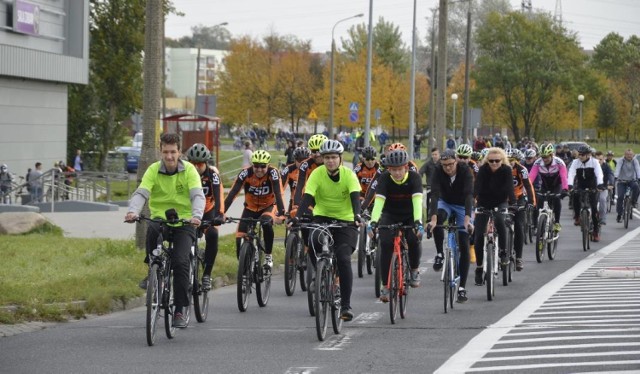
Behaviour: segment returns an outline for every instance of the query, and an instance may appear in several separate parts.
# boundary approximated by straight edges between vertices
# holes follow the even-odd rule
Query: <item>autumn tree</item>
[[[231,33],[223,25],[206,26],[200,24],[191,28],[192,35],[188,36],[183,36],[177,39],[165,38],[165,46],[173,48],[200,48],[220,50],[228,50],[231,42]]]
[[[604,131],[605,135],[606,146],[608,149],[608,137],[609,131],[615,127],[617,120],[617,116],[615,104],[613,97],[610,95],[605,95],[601,97],[598,107],[597,118],[598,128],[603,131]]]

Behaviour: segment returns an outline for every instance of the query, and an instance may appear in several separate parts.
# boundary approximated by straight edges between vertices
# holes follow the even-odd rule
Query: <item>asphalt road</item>
[[[571,211],[564,207],[562,220],[563,230],[556,259],[537,264],[532,245],[525,246],[525,270],[516,274],[513,283],[506,287],[497,284],[495,301],[487,302],[484,288],[468,283],[469,301],[444,315],[439,274],[430,269],[435,250],[432,241],[423,241],[422,287],[411,290],[407,318],[390,325],[388,307],[374,298],[373,275],[355,278],[352,305],[356,318],[345,325],[342,334],[334,336],[330,329],[325,343],[316,339],[314,319],[308,313],[305,293],[298,288],[292,297],[285,296],[282,276],[274,277],[269,305],[260,309],[253,295],[246,313],[237,310],[235,285],[213,291],[208,321],[202,324],[192,321],[189,328],[179,331],[175,339],[168,340],[161,329],[155,347],[147,347],[145,336],[145,307],[61,324],[38,331],[0,339],[0,366],[3,373],[46,373],[185,372],[338,373],[415,373],[476,371],[499,372],[571,372],[612,370],[609,366],[574,365],[554,367],[517,368],[518,360],[499,367],[468,364],[456,365],[463,358],[480,359],[508,329],[495,323],[507,320],[510,329],[528,315],[515,316],[524,306],[541,304],[555,294],[548,287],[565,286],[576,269],[568,271],[582,260],[593,261],[602,257],[595,253],[617,239],[628,240],[640,233],[639,228],[625,239],[624,235],[637,227],[640,219],[633,220],[628,231],[610,217],[600,243],[593,243],[590,252],[583,252],[579,238],[579,229],[570,222]],[[623,263],[640,251],[640,241],[630,240],[624,247]],[[625,341],[639,342],[637,317],[630,317],[632,333]],[[640,371],[640,363],[631,362],[614,369]],[[621,359],[613,353],[611,357],[600,356],[597,361]],[[631,290],[638,296],[640,289],[637,278]],[[637,303],[631,310],[640,311]],[[446,362],[454,356],[456,363]]]

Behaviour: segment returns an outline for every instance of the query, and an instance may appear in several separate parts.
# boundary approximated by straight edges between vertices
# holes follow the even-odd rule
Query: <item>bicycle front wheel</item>
[[[545,239],[547,234],[546,225],[547,218],[546,214],[541,213],[539,216],[537,229],[535,255],[536,253],[536,259],[538,263],[541,263],[544,257],[544,253]]]
[[[239,259],[237,277],[237,301],[238,307],[241,312],[245,312],[248,306],[249,294],[251,293],[252,281],[251,267],[252,267],[252,252],[251,244],[247,242],[242,244],[239,255]]]
[[[317,337],[320,341],[324,341],[329,321],[329,312],[331,296],[331,275],[326,260],[322,260],[318,262],[316,271],[315,292],[316,296],[314,301],[316,328]]]
[[[159,317],[159,313],[161,305],[161,290],[160,292],[158,273],[159,273],[157,264],[152,264],[150,268],[149,267],[146,295],[146,305],[147,309],[146,318],[146,332],[147,342],[149,346],[154,346],[157,328],[157,324]]]
[[[339,278],[336,272],[336,267],[332,265],[331,270],[331,302],[330,300],[331,308],[331,317],[333,330],[335,334],[339,334],[341,331],[343,323],[341,316],[341,295],[340,291]]]
[[[627,229],[628,227],[629,220],[630,216],[632,213],[631,202],[629,197],[625,195],[623,209],[624,215],[623,220],[624,218],[624,228]]]
[[[406,252],[403,252],[402,259],[402,269],[403,273],[402,280],[399,297],[399,308],[401,318],[404,319],[406,316],[407,305],[408,301],[408,297],[410,289],[410,273],[408,256]]]
[[[197,247],[196,264],[194,271],[193,282],[194,287],[193,292],[193,307],[195,312],[196,320],[201,323],[206,321],[208,314],[208,290],[203,289],[200,274],[204,273],[204,250],[198,249]]]
[[[375,267],[374,272],[374,290],[376,298],[380,298],[381,286],[381,273],[380,254],[379,256],[380,250],[380,243],[378,242],[377,248],[375,252],[372,252],[374,267]]]
[[[176,328],[173,324],[173,317],[175,312],[174,297],[174,287],[173,289],[174,277],[172,269],[167,272],[165,268],[165,273],[162,278],[164,283],[163,288],[163,301],[164,307],[165,329],[166,334],[169,339],[175,338]],[[170,268],[170,264],[166,263],[166,268]]]
[[[442,271],[443,273],[444,304],[444,313],[447,313],[449,305],[449,299],[451,290],[450,285],[451,281],[450,262],[451,262],[450,255],[450,249],[445,249],[443,260],[444,260]]]
[[[489,244],[491,245],[487,245],[486,256],[484,260],[486,264],[485,280],[486,288],[486,292],[488,301],[492,301],[494,296],[494,278],[493,274],[494,270],[494,244]]]
[[[590,219],[588,210],[585,209],[580,212],[580,219],[582,234],[582,239],[583,251],[587,251],[589,248],[590,242],[589,244],[590,234]]]
[[[392,324],[395,324],[398,312],[399,307],[400,279],[400,266],[397,254],[393,253],[390,265],[390,277],[388,286],[389,288],[389,301],[390,319]]]
[[[259,259],[256,270],[254,269],[255,273],[256,293],[257,300],[260,307],[265,307],[267,304],[269,299],[270,293],[271,273],[271,269],[266,266],[265,253],[260,250]]]
[[[547,232],[548,239],[547,242],[547,251],[549,260],[553,260],[555,258],[559,237],[559,233],[553,229],[555,221],[552,217],[549,225],[549,229]]]
[[[298,243],[298,236],[294,233],[289,233],[286,239],[285,244],[285,268],[284,277],[285,291],[287,296],[291,296],[294,294],[296,285],[297,279],[296,269],[298,265],[297,253]]]
[[[307,294],[308,308],[311,316],[315,316],[315,284],[316,274],[314,265],[311,262],[311,256],[314,254],[307,254],[307,273],[306,271]]]
[[[358,250],[357,259],[357,270],[359,278],[363,278],[364,268],[365,264],[367,236],[366,228],[364,226],[360,228],[358,235],[359,235],[358,245],[357,252]]]

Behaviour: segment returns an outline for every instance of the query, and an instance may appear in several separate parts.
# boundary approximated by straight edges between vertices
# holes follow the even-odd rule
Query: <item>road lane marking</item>
[[[352,322],[354,324],[367,324],[374,323],[381,319],[384,313],[380,312],[373,312],[369,313],[362,313],[357,316]]]
[[[305,374],[312,373],[318,370],[320,368],[318,367],[291,367],[287,369],[284,374]]]
[[[345,330],[343,334],[335,335],[331,336],[317,346],[314,350],[333,351],[342,350],[351,343],[354,337],[361,333],[354,330]]]

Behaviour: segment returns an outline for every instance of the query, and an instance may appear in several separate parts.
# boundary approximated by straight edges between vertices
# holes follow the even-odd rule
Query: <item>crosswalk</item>
[[[550,282],[512,312],[477,336],[465,347],[437,370],[442,373],[483,372],[603,372],[640,372],[640,238],[634,238],[640,233],[640,229],[636,229],[610,245],[580,262],[570,270]]]

